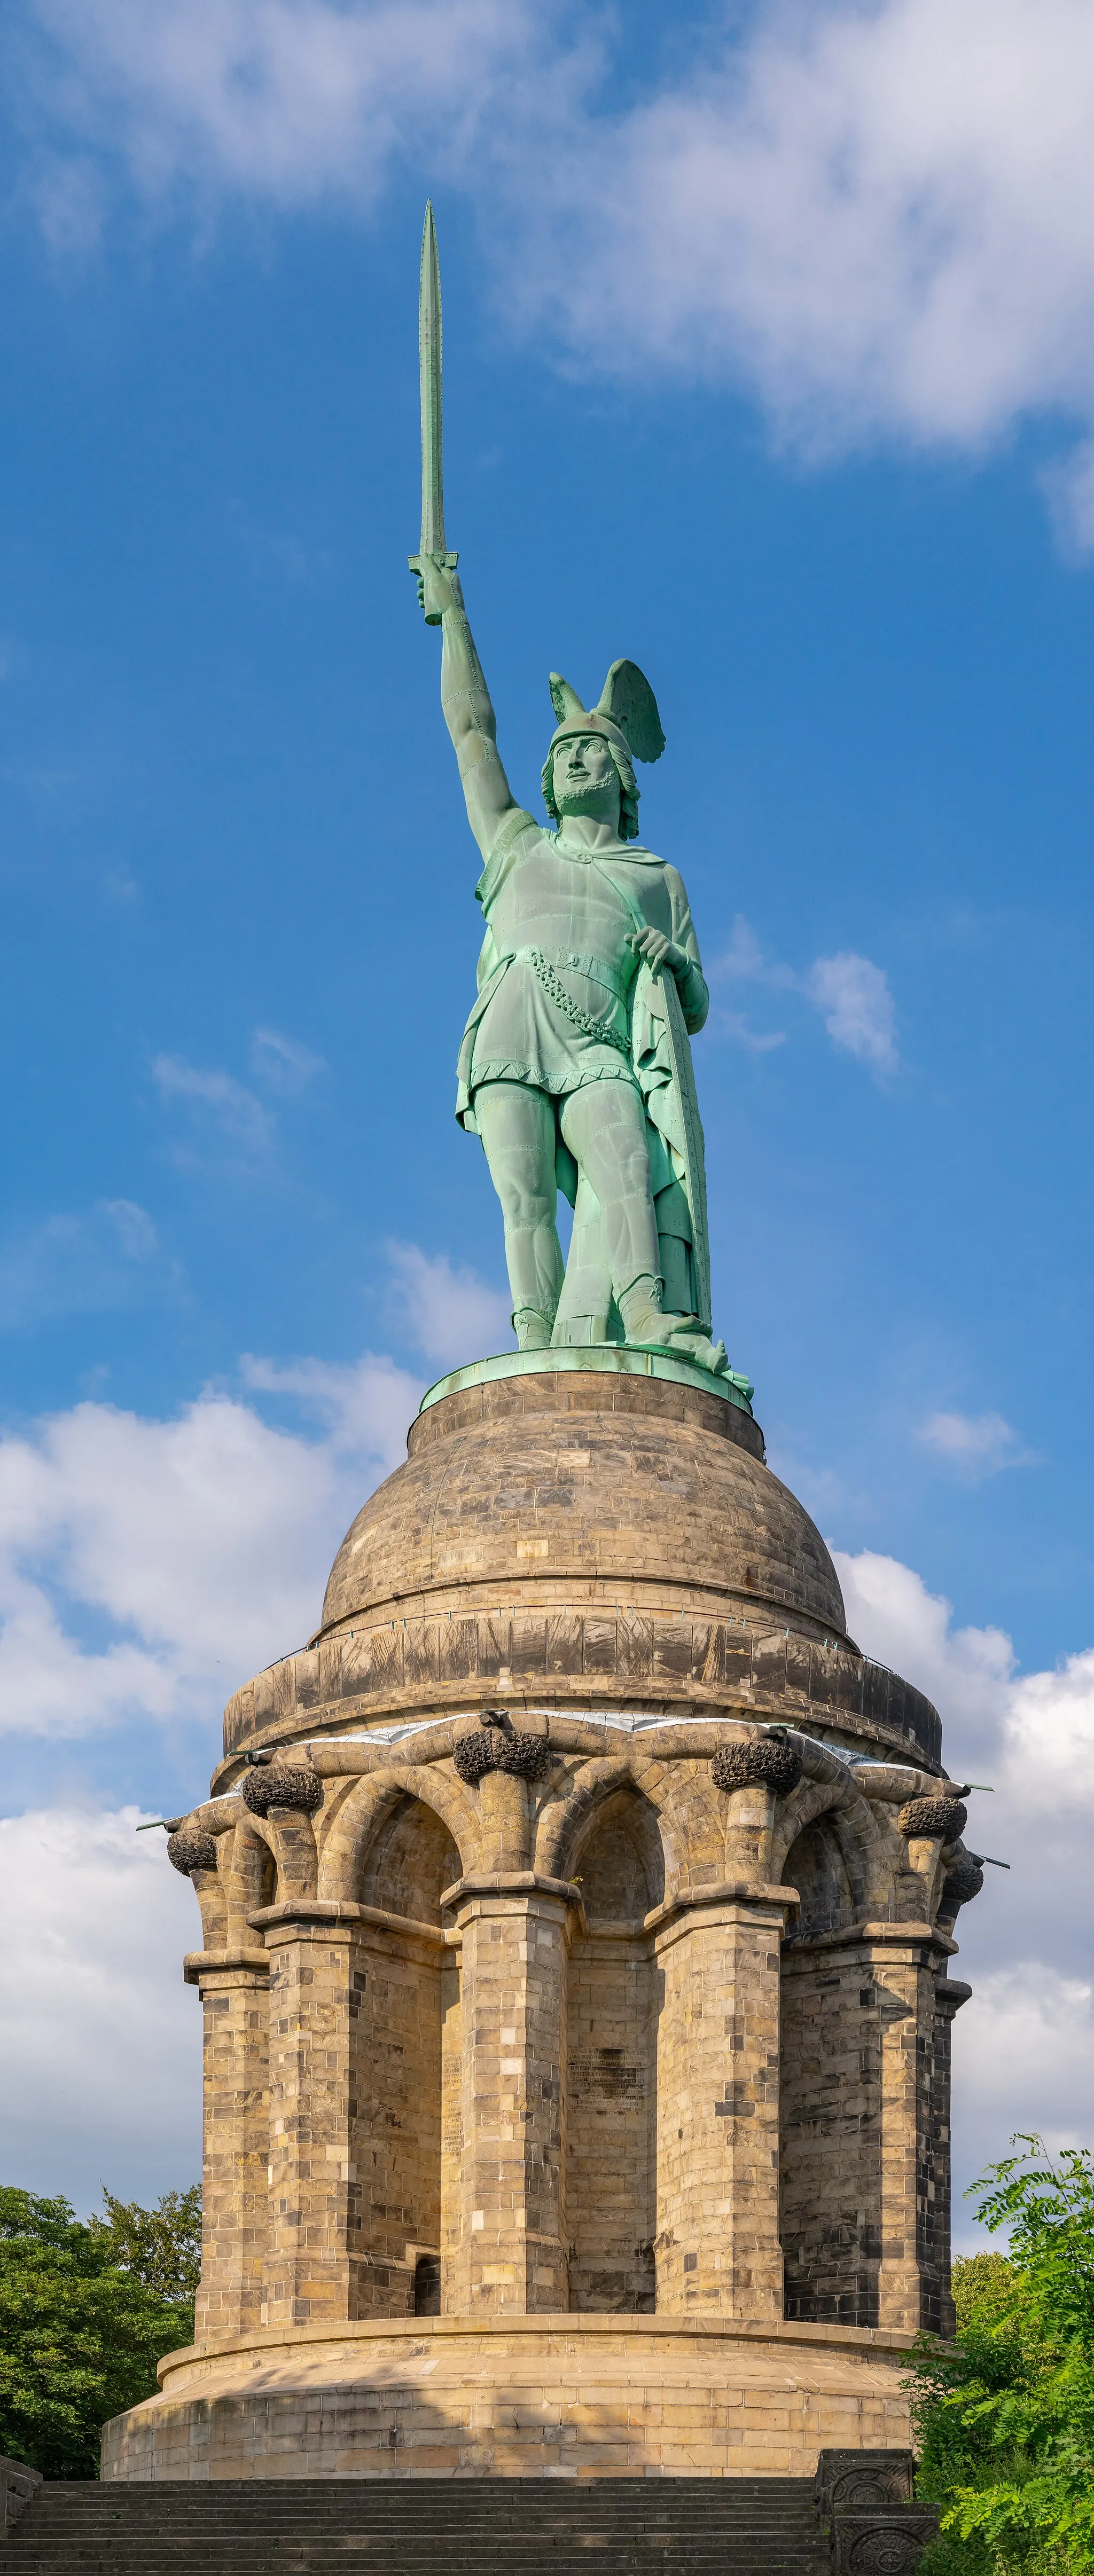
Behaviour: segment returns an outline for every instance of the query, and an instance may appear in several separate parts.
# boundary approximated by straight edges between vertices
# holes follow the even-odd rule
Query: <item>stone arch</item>
[[[414,2315],[427,2268],[431,2285],[457,2230],[462,2046],[458,1951],[442,1933],[441,1893],[464,1873],[467,1848],[474,1850],[475,1820],[462,1791],[437,1764],[389,1764],[365,1774],[338,1807],[323,1854],[322,1894],[346,1905],[352,1923],[348,1961],[351,2164],[366,2187],[372,2218],[360,2241],[359,2314]]]
[[[650,1801],[631,1779],[597,1800],[570,1846],[569,1874],[580,1884],[587,1919],[592,1923],[623,1922],[635,1928],[664,1900],[665,1866],[659,1819]]]
[[[891,1857],[883,1832],[867,1800],[849,1782],[819,1783],[805,1780],[783,1802],[772,1836],[772,1879],[778,1883],[796,1884],[789,1859],[798,1840],[820,1821],[833,1838],[848,1881],[855,1917],[877,1919],[888,1917],[893,1909],[893,1878]]]
[[[243,1809],[241,1803],[239,1821],[226,1839],[229,1846],[222,1868],[226,1886],[230,1943],[238,1940],[242,1947],[254,1946],[259,1937],[250,1927],[249,1917],[277,1901],[277,1871],[275,1855],[269,1838],[263,1830],[262,1822]]]
[[[678,1837],[674,1829],[675,1784],[660,1764],[627,1754],[585,1761],[575,1774],[567,1797],[544,1808],[536,1835],[534,1866],[539,1873],[560,1878],[572,1877],[578,1852],[586,1849],[599,1810],[627,1791],[642,1801],[643,1810],[652,1813],[661,1845],[661,1890],[674,1890],[679,1878]]]
[[[442,1893],[462,1875],[460,1851],[442,1814],[435,1808],[409,1793],[388,1803],[367,1844],[359,1882],[361,1902],[391,1914],[440,1927]]]
[[[364,1774],[341,1805],[323,1847],[319,1878],[319,1896],[345,1902],[361,1901],[359,1890],[369,1867],[370,1845],[382,1833],[393,1808],[409,1797],[436,1813],[454,1843],[458,1859],[457,1877],[476,1867],[481,1832],[472,1802],[458,1781],[436,1764],[397,1768],[393,1765]]]

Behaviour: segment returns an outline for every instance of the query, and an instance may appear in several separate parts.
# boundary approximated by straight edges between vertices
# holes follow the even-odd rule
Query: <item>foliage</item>
[[[1005,2255],[984,2251],[971,2256],[957,2259],[953,2264],[951,2285],[956,2315],[956,2332],[961,2336],[976,2314],[995,2316],[1005,2311],[1015,2280],[1014,2267]]]
[[[1010,2142],[1024,2151],[990,2167],[974,2190],[983,2195],[976,2215],[992,2231],[1009,2229],[1008,2256],[980,2255],[956,2271],[960,2310],[956,2350],[921,2341],[916,2351],[913,2416],[920,2455],[919,2491],[945,2505],[941,2536],[920,2561],[923,2576],[1083,2576],[1094,2569],[1094,2159],[1087,2150],[1064,2149],[1054,2162],[1037,2136]]]
[[[137,2275],[154,2294],[169,2305],[192,2305],[197,2290],[201,2264],[201,2189],[196,2185],[185,2192],[174,2190],[164,2193],[153,2210],[146,2209],[136,2202],[125,2204],[104,2188],[102,2196],[108,2216],[91,2215],[89,2225],[93,2236],[109,2245],[108,2261]]]
[[[23,2461],[51,2478],[94,2478],[98,2473],[100,2429],[108,2418],[156,2392],[156,2362],[163,2352],[192,2340],[200,2203],[199,2190],[165,2193],[153,2210],[123,2203],[104,2190],[105,2215],[82,2224],[65,2198],[45,2198],[10,2186],[0,2188],[0,2454]]]

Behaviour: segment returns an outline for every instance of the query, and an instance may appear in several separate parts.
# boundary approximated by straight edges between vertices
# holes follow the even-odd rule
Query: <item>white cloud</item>
[[[344,1371],[303,1362],[293,1371],[249,1363],[249,1384],[303,1397],[324,1423],[319,1439],[271,1427],[252,1407],[224,1395],[205,1394],[170,1421],[154,1421],[89,1401],[0,1442],[0,1728],[33,1734],[82,1736],[140,1715],[161,1723],[206,1721],[249,1674],[300,1643],[316,1624],[330,1562],[346,1526],[379,1475],[398,1463],[421,1387],[386,1359],[367,1359]]]
[[[112,167],[154,203],[238,193],[288,209],[330,202],[366,209],[394,174],[464,186],[480,202],[523,325],[590,369],[665,370],[742,380],[760,396],[781,434],[811,452],[876,438],[978,453],[1031,413],[1085,425],[1094,419],[1094,23],[1088,0],[825,0],[810,9],[788,0],[714,24],[705,10],[677,32],[676,73],[634,97],[629,24],[499,0],[157,0],[22,0],[8,44],[30,140],[27,181],[57,244],[87,240]],[[1089,452],[1081,449],[1055,503],[1077,546],[1091,542]]]
[[[894,1006],[884,970],[852,950],[817,958],[804,974],[765,953],[744,915],[736,915],[730,946],[714,961],[710,971],[715,988],[722,982],[748,982],[773,990],[798,993],[820,1013],[832,1044],[868,1065],[876,1075],[894,1071],[897,1064]],[[738,1011],[721,1012],[716,1028],[753,1052],[765,1052],[784,1042],[786,1032],[756,1032]]]
[[[739,372],[758,389],[785,433],[814,449],[874,435],[978,450],[1030,409],[1087,417],[1094,411],[1094,18],[1083,0],[830,0],[821,7],[776,6],[697,40],[695,69],[658,95],[605,122],[598,153],[575,131],[568,152],[554,140],[557,177],[542,190],[555,224],[556,284],[542,293],[572,345],[595,351],[606,276],[631,364]],[[560,238],[599,240],[599,261],[556,263]]]
[[[170,2186],[184,2187],[200,2177],[201,2014],[197,1994],[182,1985],[181,1956],[200,1945],[200,1924],[191,1888],[166,1862],[163,1834],[137,1835],[142,1811],[132,1806],[106,1813],[89,1808],[41,1810],[0,1819],[0,1944],[6,1968],[0,1995],[0,2056],[9,2073],[0,2110],[0,2176],[40,2192],[65,2191],[83,2211],[98,2205],[103,2182],[122,2195],[151,2199]]]
[[[1009,2139],[1018,2132],[1042,2134],[1049,2149],[1094,2142],[1094,1995],[1090,1982],[1038,1961],[981,1971],[975,1978],[973,1997],[962,2009],[954,2027],[954,2127],[960,2155],[961,2188],[954,2201],[953,2230],[956,2250],[973,2250],[988,2241],[974,2223],[975,2198],[965,2201],[963,2186],[1006,2152]]]
[[[974,1995],[954,2026],[955,2154],[962,2183],[1005,2149],[1012,2130],[1041,2130],[1049,2139],[1094,2141],[1094,2011],[1094,1903],[1087,1856],[1094,1803],[1094,1649],[1071,1656],[1054,1669],[1018,1675],[1011,1640],[999,1628],[953,1628],[950,1603],[928,1591],[917,1573],[893,1559],[868,1553],[836,1556],[851,1631],[864,1649],[926,1691],[941,1711],[949,1774],[990,1784],[993,1793],[971,1795],[967,1846],[1010,1865],[1008,1872],[988,1867],[984,1891],[958,1918],[960,1954],[951,1973],[971,1980]]]
[[[141,1274],[154,1262],[158,1247],[155,1225],[146,1211],[130,1200],[101,1200],[81,1214],[57,1213],[32,1230],[9,1235],[0,1252],[0,1329],[13,1329],[48,1316],[100,1312],[128,1303],[142,1288]]]
[[[384,1247],[393,1278],[389,1311],[397,1309],[400,1333],[440,1367],[457,1365],[513,1347],[510,1296],[489,1288],[470,1268],[454,1268],[445,1256],[428,1256],[415,1245],[391,1241]]]
[[[974,1417],[955,1411],[936,1411],[925,1420],[915,1436],[971,1482],[1015,1464],[1028,1463],[1028,1454],[1021,1449],[1016,1431],[999,1413],[990,1411]]]
[[[816,959],[806,979],[806,990],[822,1016],[827,1033],[837,1047],[867,1065],[877,1074],[892,1072],[897,1066],[894,1007],[885,972],[865,957],[846,951]]]
[[[919,1575],[898,1560],[869,1550],[851,1556],[835,1549],[834,1556],[844,1596],[849,1630],[864,1651],[911,1681],[939,1706],[947,1732],[947,1747],[951,1762],[962,1768],[972,1755],[967,1748],[996,1744],[1015,1661],[1011,1638],[998,1628],[951,1628],[952,1606],[943,1596],[931,1594]]]
[[[1026,1675],[1015,1682],[1009,1695],[1004,1731],[1007,1774],[1026,1813],[1063,1822],[1065,1816],[1088,1820],[1094,1807],[1094,1649],[1068,1656],[1054,1671]]]
[[[274,1117],[253,1092],[225,1071],[198,1069],[175,1057],[160,1054],[153,1062],[152,1074],[166,1102],[182,1101],[207,1114],[226,1136],[250,1159],[260,1160],[272,1147],[275,1130]]]
[[[324,1426],[331,1454],[388,1466],[397,1463],[422,1391],[420,1384],[386,1357],[367,1354],[359,1362],[341,1365],[306,1358],[285,1364],[247,1355],[240,1364],[244,1383],[257,1390],[289,1395]]]
[[[159,0],[152,10],[141,0],[27,0],[23,24],[41,39],[37,53],[24,43],[18,62],[26,115],[36,115],[40,145],[32,181],[44,220],[62,246],[92,237],[103,211],[94,154],[117,158],[144,197],[163,202],[182,190],[206,199],[237,191],[291,208],[339,198],[366,209],[412,143],[432,145],[435,169],[467,158],[476,135],[479,111],[496,107],[498,85],[530,68],[538,52],[535,12],[516,0],[298,0]]]
[[[277,1093],[294,1096],[302,1092],[317,1075],[326,1069],[325,1060],[297,1041],[271,1028],[255,1029],[251,1044],[251,1068],[256,1077]]]

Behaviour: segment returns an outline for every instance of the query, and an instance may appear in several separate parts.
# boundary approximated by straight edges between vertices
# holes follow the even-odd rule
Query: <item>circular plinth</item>
[[[427,1723],[496,1698],[544,1711],[599,1710],[627,1718],[752,1710],[760,1717],[836,1727],[853,1746],[938,1765],[940,1720],[924,1696],[861,1656],[846,1634],[843,1598],[829,1552],[808,1513],[764,1463],[763,1436],[750,1411],[706,1373],[656,1354],[594,1351],[514,1356],[455,1373],[410,1427],[407,1461],[370,1496],[338,1550],[316,1637],[237,1692],[224,1713],[224,1763],[214,1787],[232,1784],[243,1752],[381,1724]]]
[[[265,2332],[169,2356],[160,2366],[161,2393],[105,2427],[102,2474],[105,2479],[150,2480],[301,2476],[392,2478],[415,2476],[812,2475],[821,2447],[906,2448],[911,2438],[903,2385],[912,2335],[820,2325],[703,2324],[695,2319],[586,2314],[321,2325]]]
[[[365,1503],[337,1554],[324,1601],[321,1637],[395,1599],[457,1585],[552,1584],[591,1577],[632,1588],[678,1584],[770,1608],[842,1639],[845,1627],[842,1597],[828,1550],[805,1510],[763,1463],[763,1437],[750,1412],[707,1383],[607,1367],[537,1368],[492,1378],[475,1371],[421,1414],[409,1433],[407,1462]]]

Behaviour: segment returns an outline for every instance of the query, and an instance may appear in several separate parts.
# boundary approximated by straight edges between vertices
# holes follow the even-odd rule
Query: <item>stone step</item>
[[[580,2484],[537,2479],[407,2480],[268,2480],[147,2484],[45,2483],[8,2542],[10,2576],[513,2576],[516,2552],[521,2576],[572,2576],[595,2565],[599,2576],[814,2576],[827,2568],[807,2479],[610,2479]]]

